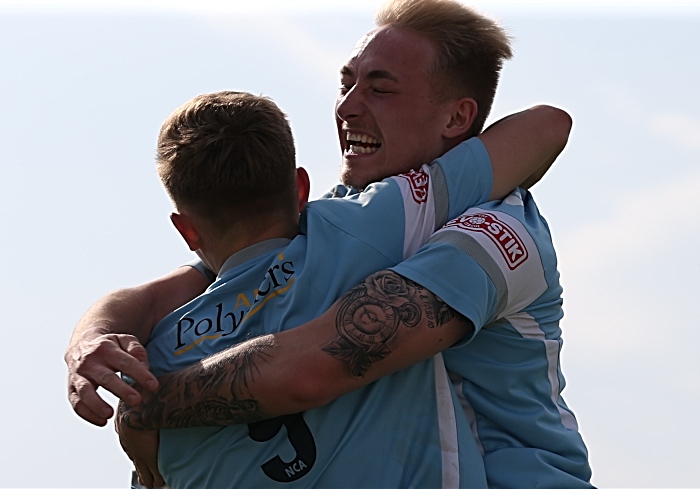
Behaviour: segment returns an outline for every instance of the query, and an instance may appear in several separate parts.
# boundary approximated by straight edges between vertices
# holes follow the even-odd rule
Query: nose
[[[336,102],[336,116],[339,120],[348,121],[360,115],[362,110],[362,106],[361,95],[357,88],[356,84],[344,94],[340,94]]]

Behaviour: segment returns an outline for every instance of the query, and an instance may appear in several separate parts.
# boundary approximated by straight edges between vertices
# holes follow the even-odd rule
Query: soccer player
[[[308,197],[308,176],[295,166],[292,136],[283,114],[271,101],[244,93],[225,92],[199,96],[179,108],[164,123],[158,142],[157,171],[177,210],[170,218],[189,246],[218,277],[206,292],[158,322],[147,344],[151,371],[162,378],[157,396],[147,396],[141,411],[131,411],[123,404],[117,425],[126,451],[142,450],[143,437],[128,428],[151,428],[154,421],[160,430],[159,468],[170,487],[266,487],[279,482],[288,486],[487,487],[482,459],[462,410],[458,410],[439,351],[458,337],[444,334],[449,324],[460,322],[460,332],[467,323],[428,290],[391,305],[381,301],[392,288],[385,280],[363,289],[372,295],[359,295],[345,310],[341,333],[324,347],[332,356],[316,369],[340,381],[318,397],[312,377],[302,368],[306,362],[278,364],[274,333],[286,331],[325,312],[333,300],[369,274],[401,261],[420,247],[434,231],[472,205],[487,199],[493,190],[489,149],[494,138],[549,117],[550,108],[537,108],[495,127],[488,137],[469,139],[421,170],[382,181],[351,197],[310,202],[298,216]],[[405,337],[404,331],[422,335],[418,364],[395,363],[396,354],[376,368],[371,365],[389,355],[396,339]],[[533,164],[552,155],[528,150],[534,143],[520,144],[513,138],[508,150],[510,162],[523,159],[523,152],[534,153]],[[267,386],[268,395],[259,396],[257,377],[274,361],[275,380]],[[197,367],[227,364],[221,375],[208,376]],[[242,352],[232,349],[253,336]]]

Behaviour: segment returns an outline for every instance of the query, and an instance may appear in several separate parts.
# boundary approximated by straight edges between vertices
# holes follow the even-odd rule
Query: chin
[[[366,175],[362,175],[361,172],[354,171],[345,164],[344,164],[340,175],[340,179],[343,184],[349,187],[361,190],[365,188],[371,181]]]

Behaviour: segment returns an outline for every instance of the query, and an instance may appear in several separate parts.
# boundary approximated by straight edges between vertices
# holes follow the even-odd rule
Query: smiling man
[[[338,132],[344,159],[341,178],[345,184],[360,189],[384,176],[398,173],[406,168],[416,168],[455,145],[461,138],[442,137],[442,105],[431,85],[430,68],[436,49],[420,35],[410,31],[388,28],[372,32],[359,42],[346,65],[341,70],[341,92],[336,108]],[[469,110],[476,112],[476,107],[468,103],[463,117],[470,117]]]
[[[267,416],[323,405],[348,391],[443,350],[458,400],[483,451],[488,481],[494,486],[590,487],[586,452],[573,417],[560,396],[563,383],[557,360],[560,346],[561,291],[549,232],[528,192],[518,190],[504,200],[474,208],[441,230],[416,257],[391,270],[378,272],[340,299],[328,312],[308,324],[260,339],[273,347],[254,382],[246,385],[246,391]],[[510,56],[507,39],[497,25],[454,2],[436,0],[391,2],[378,14],[378,29],[361,40],[342,72],[343,89],[336,108],[343,159],[342,181],[358,189],[384,177],[417,168],[443,154],[468,137],[480,133],[494,95],[502,60]],[[181,393],[195,391],[223,406],[238,399],[221,396],[221,382],[236,376],[241,364],[225,358],[245,359],[256,353],[255,343],[236,346],[214,361],[200,362],[163,380],[157,392],[127,386],[112,373],[121,369],[148,389],[157,382],[139,363],[147,358],[135,337],[116,333],[131,333],[145,343],[156,321],[204,289],[208,282],[193,269],[183,269],[151,284],[118,292],[97,303],[79,323],[66,356],[70,371],[70,396],[77,413],[101,425],[113,413],[94,390],[100,384],[130,404],[121,417],[128,425],[154,428],[184,426],[174,413],[192,412],[198,400]],[[510,133],[510,144],[486,144],[497,133],[490,130],[480,136],[492,161],[510,161],[510,165],[494,165],[491,198],[504,196],[520,180],[509,181],[518,162],[505,156],[528,147],[537,139],[558,141],[554,150],[541,151],[530,183],[540,177],[563,146],[561,134],[567,135],[571,120],[558,114],[556,124]],[[301,402],[281,409],[279,399],[285,387],[308,392],[303,385],[315,387]],[[412,227],[408,216],[403,237],[424,234],[426,227]],[[426,188],[414,179],[410,187],[416,200],[424,198]],[[250,421],[223,415],[210,423],[221,425]],[[425,311],[426,297],[434,297],[446,306]],[[429,320],[420,328],[411,328],[416,310]],[[363,326],[361,318],[380,320],[376,331]],[[416,251],[415,240],[407,239],[404,258]],[[290,383],[286,371],[296,372],[301,385]],[[393,323],[398,309],[402,326]],[[448,322],[455,314],[462,319]],[[486,368],[496,362],[499,369]]]
[[[512,56],[508,41],[499,26],[481,17],[470,18],[467,28],[449,31],[450,15],[457,13],[446,6],[441,10],[424,15],[432,7],[416,2],[395,2],[379,12],[376,21],[381,27],[362,38],[341,70],[341,92],[336,107],[338,133],[344,160],[341,176],[343,183],[359,189],[387,175],[399,173],[409,168],[417,168],[453,147],[465,138],[480,134],[494,98],[502,60]],[[460,118],[452,124],[453,133],[443,133],[445,105],[455,105]],[[414,24],[412,28],[397,27],[404,21]],[[462,130],[462,124],[470,127],[465,134]],[[454,62],[461,57],[465,63]]]

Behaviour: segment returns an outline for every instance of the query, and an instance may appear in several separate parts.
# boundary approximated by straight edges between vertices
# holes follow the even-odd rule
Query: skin
[[[114,413],[113,408],[99,396],[96,389],[100,386],[131,405],[136,405],[141,402],[141,394],[123,381],[115,372],[124,372],[140,385],[154,391],[159,382],[148,369],[147,351],[142,345],[146,343],[155,324],[169,313],[202,293],[210,283],[198,271],[190,267],[182,267],[156,280],[133,288],[114,291],[93,304],[78,322],[64,357],[69,372],[68,381],[68,398],[75,412],[85,420],[98,426],[104,426]]]
[[[458,126],[452,119],[457,100],[439,102],[432,89],[430,68],[437,52],[434,43],[418,33],[392,27],[385,27],[371,32],[359,41],[347,62],[341,70],[341,88],[336,104],[336,122],[343,159],[340,179],[347,185],[360,189],[385,177],[416,169],[446,152],[462,140]],[[351,145],[347,134],[361,135],[372,138],[373,144]],[[370,148],[370,152],[356,150],[357,146]]]

